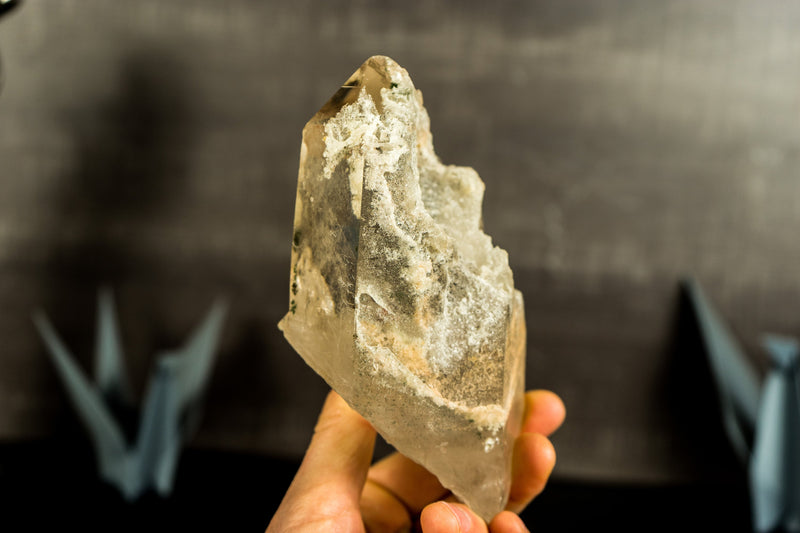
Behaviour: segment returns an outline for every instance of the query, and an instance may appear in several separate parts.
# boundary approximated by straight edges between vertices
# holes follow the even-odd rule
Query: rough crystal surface
[[[525,354],[525,327],[521,294],[515,290],[506,252],[496,247],[482,230],[481,211],[484,184],[472,168],[443,165],[434,153],[427,111],[407,72],[390,58],[375,55],[363,64],[304,128],[295,211],[290,290],[290,310],[278,326],[303,359],[378,430],[397,449],[438,476],[440,482],[487,520],[504,508],[509,492],[511,454],[522,416]]]

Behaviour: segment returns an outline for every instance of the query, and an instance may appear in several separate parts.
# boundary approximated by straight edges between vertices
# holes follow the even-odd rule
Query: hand
[[[267,533],[309,532],[374,533],[410,531],[417,520],[424,533],[520,533],[528,530],[517,514],[543,489],[555,464],[555,452],[547,436],[559,427],[565,416],[564,405],[555,394],[545,391],[531,391],[526,394],[523,429],[515,444],[513,459],[513,477],[507,509],[495,516],[488,525],[466,506],[455,502],[449,492],[426,470],[399,453],[394,453],[370,467],[376,433],[370,424],[354,411],[334,392],[330,393],[321,412],[313,437],[300,467],[267,529]]]

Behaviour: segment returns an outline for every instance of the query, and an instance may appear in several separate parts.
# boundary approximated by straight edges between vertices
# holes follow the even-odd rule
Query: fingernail
[[[446,504],[454,514],[458,520],[459,526],[461,532],[467,532],[471,529],[473,522],[472,518],[469,512],[463,508],[459,506],[455,505],[451,505],[445,502]]]

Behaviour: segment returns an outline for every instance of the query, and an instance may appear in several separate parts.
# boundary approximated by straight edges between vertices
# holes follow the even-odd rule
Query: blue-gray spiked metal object
[[[772,335],[764,336],[764,346],[773,364],[763,386],[759,387],[755,371],[740,346],[711,305],[696,282],[690,279],[683,286],[694,309],[695,315],[705,346],[720,401],[725,429],[731,443],[743,461],[748,464],[754,530],[760,533],[779,531],[800,532],[800,390],[798,386],[798,367],[800,351],[796,340]],[[746,438],[747,434],[754,434],[752,450]]]
[[[90,435],[96,450],[99,473],[104,480],[117,487],[127,500],[134,500],[151,487],[164,496],[170,494],[181,445],[195,430],[199,421],[201,400],[209,375],[225,312],[225,304],[216,303],[182,349],[164,353],[158,358],[148,384],[139,418],[138,433],[134,443],[128,442],[120,423],[113,415],[115,406],[135,411],[133,397],[127,377],[112,297],[108,291],[101,291],[99,298],[96,338],[95,369],[95,383],[90,382],[65,346],[44,314],[38,311],[34,316],[35,324],[76,411]]]

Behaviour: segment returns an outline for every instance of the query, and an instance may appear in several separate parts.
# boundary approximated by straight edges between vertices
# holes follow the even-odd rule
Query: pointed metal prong
[[[800,526],[800,395],[798,391],[798,342],[794,339],[767,334],[764,339],[764,345],[770,356],[773,367],[766,379],[756,427],[752,460],[750,466],[750,479],[754,524],[756,532],[779,531],[797,531]]]
[[[798,365],[798,359],[800,359],[800,345],[796,339],[774,334],[764,334],[762,343],[765,349],[770,356],[770,359],[773,365],[779,368],[789,368]]]
[[[99,388],[106,398],[127,406],[133,407],[133,397],[126,370],[113,297],[111,291],[107,289],[99,291],[95,349],[95,379]]]
[[[683,282],[683,287],[692,305],[699,329],[704,342],[722,411],[725,430],[735,450],[743,461],[749,460],[749,446],[745,428],[741,427],[744,422],[751,430],[755,425],[759,403],[760,389],[756,373],[740,346],[716,312],[695,280],[690,279]]]
[[[197,398],[205,387],[210,373],[214,354],[216,350],[222,325],[227,311],[227,305],[222,302],[216,302],[187,342],[176,354],[178,358],[179,401],[182,409]]]
[[[108,481],[115,484],[124,475],[126,446],[123,434],[104,403],[98,391],[88,380],[83,372],[78,366],[47,318],[41,311],[33,315],[33,320],[44,342],[50,356],[74,407],[91,437],[96,450],[101,476]]]
[[[140,469],[139,474],[143,483],[147,485],[152,484],[160,494],[165,495],[171,491],[181,443],[180,424],[180,412],[177,381],[180,368],[176,357],[161,357],[157,362],[154,372],[150,379],[141,418],[140,430],[137,442],[137,451]]]

